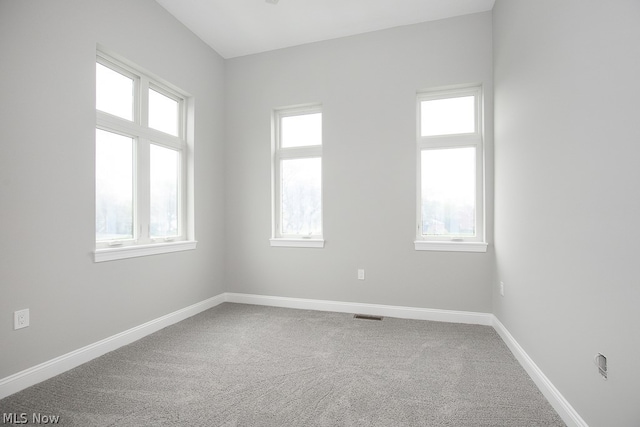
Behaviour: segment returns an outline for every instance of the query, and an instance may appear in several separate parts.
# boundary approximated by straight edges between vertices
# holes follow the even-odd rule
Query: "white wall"
[[[491,12],[403,27],[243,57],[226,61],[227,186],[226,190],[227,234],[226,281],[229,291],[269,295],[483,312],[491,312],[492,249],[487,253],[416,252],[413,247],[416,202],[415,99],[417,90],[460,83],[483,83],[485,88],[487,112],[488,237],[492,238],[492,81]],[[325,249],[270,248],[271,225],[270,176],[271,112],[275,108],[306,103],[323,103],[324,228],[326,241]],[[357,268],[365,268],[366,281],[357,281]]]
[[[495,136],[495,242],[498,279],[505,281],[505,296],[501,298],[494,287],[494,313],[590,426],[640,426],[640,407],[638,401],[640,338],[640,278],[638,266],[640,233],[640,195],[637,188],[640,181],[640,1],[618,0],[605,2],[498,0],[494,9]],[[606,382],[599,377],[592,358],[600,351],[609,358],[610,377]]]
[[[0,229],[0,357],[1,378],[223,292],[223,262],[223,60],[152,0],[94,0],[22,1],[0,0]],[[95,57],[98,42],[195,96],[196,107],[195,180],[197,249],[192,251],[94,264],[94,222]],[[29,307],[32,326],[14,332],[13,311]]]

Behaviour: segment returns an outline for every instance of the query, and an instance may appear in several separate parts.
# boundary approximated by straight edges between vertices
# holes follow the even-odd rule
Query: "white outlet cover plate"
[[[14,312],[14,330],[24,328],[29,326],[29,309],[22,309],[24,310],[19,310]]]

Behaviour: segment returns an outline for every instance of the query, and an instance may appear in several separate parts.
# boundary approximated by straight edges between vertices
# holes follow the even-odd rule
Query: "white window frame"
[[[94,261],[99,262],[196,249],[193,210],[193,160],[191,154],[193,150],[193,121],[192,117],[193,99],[183,91],[142,70],[125,60],[98,50],[96,57],[96,62],[133,79],[134,83],[133,110],[133,120],[131,121],[96,109],[96,128],[132,138],[134,142],[134,160],[133,171],[134,177],[133,200],[133,238],[108,241],[95,241]],[[150,148],[152,144],[177,151],[180,157],[178,196],[178,235],[158,238],[151,238],[150,233]],[[148,126],[148,94],[150,88],[178,102],[179,108],[178,136],[168,134]]]
[[[486,252],[487,244],[485,239],[484,166],[483,119],[483,108],[482,86],[476,85],[472,86],[460,86],[441,88],[419,92],[417,96],[416,108],[417,116],[417,136],[416,153],[417,175],[416,231],[415,250],[470,252]],[[423,150],[436,149],[459,148],[472,147],[476,149],[476,212],[475,225],[476,235],[472,237],[428,236],[422,234],[422,207],[421,168],[421,154]],[[429,136],[422,136],[421,127],[421,103],[425,101],[460,97],[473,96],[475,101],[475,131],[471,133]]]
[[[321,175],[324,168],[322,160],[322,154],[323,148],[322,144],[313,146],[293,147],[283,148],[281,142],[281,124],[283,118],[292,116],[318,113],[323,114],[322,107],[319,103],[299,106],[275,109],[272,114],[272,169],[272,236],[269,243],[273,247],[324,248],[323,227],[323,214],[324,210],[323,195],[323,185],[321,192],[321,233],[307,236],[291,235],[281,233],[281,168],[282,160],[309,158],[320,158],[322,163]]]

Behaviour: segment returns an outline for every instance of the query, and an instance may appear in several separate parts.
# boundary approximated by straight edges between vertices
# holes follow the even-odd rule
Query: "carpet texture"
[[[389,318],[380,321],[355,319],[349,314],[289,309],[224,303],[60,375],[0,400],[0,413],[26,413],[31,421],[33,414],[59,415],[59,425],[82,426],[148,426],[171,425],[210,426],[559,426],[565,425],[491,327]]]

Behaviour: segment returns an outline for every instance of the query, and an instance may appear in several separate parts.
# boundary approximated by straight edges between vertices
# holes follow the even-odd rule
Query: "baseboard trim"
[[[497,317],[493,316],[493,327],[540,390],[568,427],[588,427],[587,424],[546,376],[510,333]]]
[[[225,300],[229,302],[298,309],[302,309],[383,316],[409,319],[474,324],[491,326],[493,321],[493,315],[489,313],[471,312],[433,309],[349,302],[295,298],[236,293],[225,293]]]
[[[528,355],[497,317],[490,313],[470,312],[372,304],[271,296],[237,293],[223,293],[216,296],[184,308],[40,364],[4,378],[0,380],[0,399],[74,368],[95,358],[140,339],[150,334],[225,302],[310,310],[365,314],[399,318],[485,325],[493,327],[550,403],[569,427],[589,427],[586,423]]]
[[[224,293],[213,297],[176,311],[99,341],[1,379],[0,380],[0,399],[67,371],[125,345],[129,344],[161,329],[181,321],[224,302],[225,298]]]

